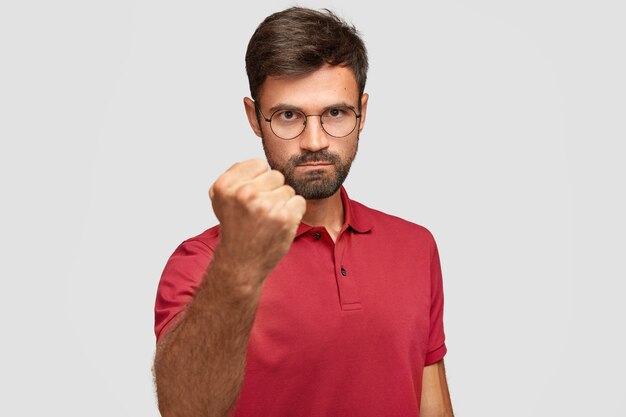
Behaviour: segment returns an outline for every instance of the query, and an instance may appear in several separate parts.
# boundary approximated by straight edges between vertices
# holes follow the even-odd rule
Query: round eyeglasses
[[[264,116],[257,104],[256,108],[265,121],[270,123],[270,127],[274,135],[284,140],[291,140],[303,133],[306,127],[308,118],[312,116],[320,117],[320,123],[324,132],[333,137],[338,138],[342,138],[349,135],[353,132],[357,125],[361,115],[356,113],[351,107],[343,106],[339,106],[327,108],[322,114],[306,114],[300,110],[296,109],[279,109],[273,112],[269,118]]]

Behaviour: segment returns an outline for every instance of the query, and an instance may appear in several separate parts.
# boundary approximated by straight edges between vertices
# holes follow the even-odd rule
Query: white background
[[[370,93],[368,120],[347,186],[351,198],[428,227],[437,238],[442,259],[446,294],[447,368],[456,416],[625,416],[624,264],[626,221],[624,152],[626,99],[625,8],[620,1],[479,1],[387,2],[308,2],[301,5],[331,8],[358,26],[370,51],[371,67],[366,91]],[[294,4],[289,2],[128,1],[12,1],[0,5],[0,211],[1,276],[0,411],[1,416],[158,416],[150,371],[154,351],[153,308],[156,287],[166,259],[181,241],[215,224],[206,193],[212,181],[235,161],[263,155],[258,138],[248,129],[241,98],[248,94],[243,55],[250,35],[266,15]]]

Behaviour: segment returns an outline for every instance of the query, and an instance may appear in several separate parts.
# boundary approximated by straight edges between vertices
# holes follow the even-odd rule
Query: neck
[[[307,200],[307,204],[306,211],[303,217],[302,222],[311,226],[318,227],[324,227],[335,242],[344,222],[344,208],[340,193],[340,189],[333,195],[325,199],[313,200]]]

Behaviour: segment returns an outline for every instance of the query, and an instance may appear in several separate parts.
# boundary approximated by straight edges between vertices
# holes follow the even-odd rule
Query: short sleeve
[[[429,365],[437,362],[443,358],[447,351],[445,340],[443,317],[444,298],[442,276],[440,261],[437,247],[435,243],[431,264],[431,299],[429,339],[427,352],[425,360],[425,365]]]
[[[158,286],[155,304],[155,334],[158,341],[175,322],[181,318],[180,314],[192,300],[195,293],[205,275],[213,257],[213,250],[200,240],[192,239],[184,242],[176,249],[167,262],[163,272]]]

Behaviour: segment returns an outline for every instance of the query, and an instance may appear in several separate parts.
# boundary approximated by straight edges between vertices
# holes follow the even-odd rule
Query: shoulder
[[[217,246],[219,242],[220,236],[220,226],[216,225],[195,236],[189,238],[183,241],[180,245],[177,250],[195,249],[196,251],[207,252],[212,254]]]
[[[435,240],[433,234],[425,226],[382,211],[371,208],[357,201],[351,200],[351,207],[355,216],[362,222],[370,225],[373,234],[403,240],[404,243],[413,242],[422,246],[426,244],[433,249],[435,248]]]
[[[219,226],[214,226],[198,235],[185,240],[177,247],[166,263],[159,282],[155,306],[155,330],[158,340],[173,321],[173,318],[180,313],[191,300],[202,280],[213,257],[219,238]]]

